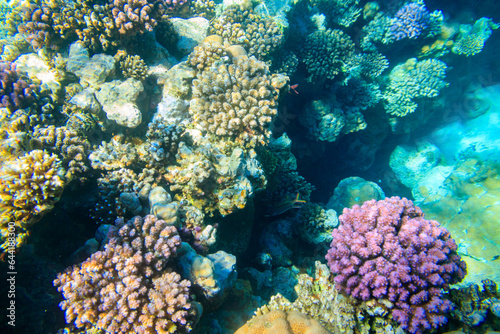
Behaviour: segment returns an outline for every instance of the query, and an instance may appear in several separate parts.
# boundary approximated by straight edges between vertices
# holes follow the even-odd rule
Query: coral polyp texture
[[[270,136],[269,124],[277,113],[277,105],[278,91],[272,84],[272,78],[267,65],[254,57],[240,56],[233,59],[233,63],[228,65],[223,63],[206,69],[193,81],[193,99],[189,110],[196,124],[201,130],[225,140],[233,141],[244,147],[254,147],[259,144],[265,144]]]
[[[326,257],[332,273],[338,274],[333,278],[337,288],[360,300],[379,299],[388,299],[393,305],[391,316],[411,333],[421,333],[425,329],[436,328],[447,322],[444,313],[452,309],[452,304],[447,300],[442,299],[443,291],[449,289],[449,285],[460,282],[466,276],[466,266],[457,253],[457,246],[447,230],[436,221],[425,219],[423,212],[406,198],[392,197],[379,201],[373,200],[365,202],[362,206],[355,205],[350,209],[345,208],[340,218],[340,227],[332,232],[333,240]]]
[[[251,6],[240,5],[234,5],[228,7],[219,15],[212,20],[210,26],[210,33],[216,34],[222,37],[225,43],[234,44],[238,44],[244,46],[250,56],[254,56],[260,60],[268,60],[274,51],[278,50],[285,40],[283,30],[271,17],[263,17],[256,14]]]
[[[66,272],[59,274],[54,284],[63,295],[64,299],[59,306],[66,311],[66,322],[75,324],[77,328],[89,329],[93,327],[102,328],[108,333],[185,333],[191,330],[192,320],[195,314],[195,309],[191,303],[189,294],[190,282],[182,279],[179,274],[167,267],[181,245],[181,241],[176,228],[150,215],[143,218],[138,216],[126,222],[122,219],[116,219],[116,226],[111,227],[108,233],[109,241],[103,250],[97,252],[81,264],[68,269]]]
[[[12,247],[20,246],[25,240],[29,233],[29,228],[41,219],[43,215],[50,211],[61,196],[65,183],[65,171],[56,155],[40,150],[34,150],[19,157],[2,163],[0,171],[0,231],[2,238],[2,250]],[[14,233],[16,240],[7,239],[9,232]]]
[[[481,18],[472,25],[464,24],[460,25],[459,35],[452,48],[452,52],[461,55],[472,56],[482,51],[485,42],[490,36],[493,29],[498,29],[500,25],[494,23],[490,18]]]
[[[342,66],[351,56],[354,50],[354,44],[350,37],[342,31],[337,29],[329,29],[327,30],[318,30],[307,36],[306,40],[303,46],[302,53],[302,61],[305,63],[307,70],[311,75],[313,79],[332,79],[338,75],[342,70]]]
[[[17,73],[15,64],[10,62],[0,61],[0,107],[7,107],[9,110],[14,111],[18,109],[22,109],[30,106],[35,100],[34,91],[35,85],[27,82],[27,81],[20,78],[18,73]]]
[[[449,85],[445,81],[447,65],[442,61],[435,59],[428,59],[419,61],[415,58],[410,58],[403,64],[396,66],[389,74],[389,85],[384,93],[384,98],[386,101],[385,108],[387,113],[392,116],[402,117],[413,112],[417,109],[418,105],[417,101],[427,98],[433,98],[438,96],[441,89]]]

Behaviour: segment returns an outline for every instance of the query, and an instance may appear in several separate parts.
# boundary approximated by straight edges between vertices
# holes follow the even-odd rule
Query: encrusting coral
[[[327,334],[328,332],[316,321],[297,311],[290,311],[286,312],[281,310],[273,310],[268,313],[255,317],[250,320],[242,327],[237,330],[234,334],[272,334],[276,333],[289,334]]]
[[[0,170],[0,231],[2,238],[2,251],[12,247],[20,246],[25,240],[29,233],[29,228],[41,219],[43,215],[50,211],[61,196],[65,183],[65,171],[56,155],[40,150],[34,150],[17,158],[2,163]],[[10,232],[15,232],[15,240],[6,239]]]
[[[89,329],[93,327],[105,328],[107,333],[185,333],[191,330],[197,308],[190,300],[189,290],[191,283],[187,280],[182,280],[179,274],[167,267],[175,256],[181,244],[176,228],[150,215],[143,218],[138,216],[127,222],[120,218],[108,233],[109,240],[104,249],[93,254],[90,258],[60,274],[54,284],[66,299],[59,304],[66,313],[66,322],[75,324],[77,328]]]
[[[273,118],[277,113],[278,88],[273,87],[272,77],[266,64],[253,57],[240,56],[233,59],[233,63],[228,65],[223,63],[206,69],[193,80],[193,98],[189,110],[195,123],[201,130],[225,140],[236,142],[240,147],[252,147],[266,143],[270,135],[268,127]]]
[[[438,96],[440,90],[449,85],[445,81],[447,65],[442,61],[435,59],[427,59],[419,61],[415,58],[410,58],[403,64],[396,66],[389,74],[389,85],[384,93],[383,97],[386,101],[385,108],[387,113],[392,116],[402,117],[415,111],[418,106],[416,100],[423,98],[432,98]]]

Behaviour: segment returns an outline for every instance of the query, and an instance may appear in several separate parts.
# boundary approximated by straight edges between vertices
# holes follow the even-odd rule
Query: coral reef
[[[0,171],[0,231],[2,239],[2,251],[19,246],[24,242],[29,234],[29,228],[41,219],[43,215],[50,211],[61,196],[66,180],[65,171],[56,155],[40,150],[34,150],[17,158],[2,163]]]
[[[133,144],[129,142],[124,142],[124,136],[116,135],[109,143],[103,141],[99,147],[90,154],[88,158],[91,162],[92,168],[104,170],[113,170],[123,168],[131,165],[137,161],[138,157],[137,151]]]
[[[132,36],[143,33],[146,31],[152,31],[164,13],[165,9],[163,6],[166,1],[131,0],[114,0],[111,6],[111,10],[115,23],[121,36]]]
[[[431,19],[430,14],[426,9],[425,5],[412,2],[405,5],[397,12],[392,24],[389,29],[391,38],[398,40],[406,38],[411,39],[415,39],[424,34],[429,27]]]
[[[189,289],[191,284],[186,280],[181,280],[181,276],[167,267],[182,243],[176,229],[151,215],[143,218],[136,217],[126,222],[122,219],[117,219],[116,224],[108,233],[109,240],[104,249],[95,253],[81,264],[77,265],[58,275],[54,284],[63,295],[65,300],[60,303],[60,307],[65,310],[67,323],[74,323],[77,328],[89,329],[93,327],[104,328],[110,333],[183,333],[191,330],[196,309],[190,301]]]
[[[360,0],[311,0],[311,4],[319,9],[327,18],[330,23],[343,26],[348,27],[354,23],[361,14],[363,9],[358,6]]]
[[[293,334],[300,334],[311,333],[326,334],[328,333],[316,320],[312,319],[297,311],[291,311],[287,312],[279,310],[275,310],[256,317],[247,322],[244,326],[238,329],[234,334],[270,334],[274,333]]]
[[[440,90],[449,85],[443,80],[445,79],[447,66],[444,62],[436,59],[428,59],[419,61],[415,58],[410,58],[404,64],[398,65],[390,72],[389,77],[390,82],[384,94],[386,112],[391,116],[402,117],[413,112],[417,109],[418,105],[415,100],[426,98],[432,98],[438,96]]]
[[[358,299],[365,300],[372,298],[386,298],[395,305],[391,312],[394,319],[400,323],[402,327],[412,333],[419,332],[424,329],[436,328],[447,321],[444,313],[453,307],[449,301],[441,299],[443,289],[448,289],[449,285],[460,282],[466,274],[466,265],[456,253],[457,246],[445,228],[440,227],[439,222],[424,219],[423,212],[409,200],[392,197],[381,201],[371,200],[360,206],[355,205],[352,209],[345,209],[340,217],[340,227],[332,232],[333,241],[326,257],[331,270],[335,275],[334,280],[338,289],[347,293]]]
[[[33,137],[36,138],[45,149],[60,155],[63,166],[67,171],[67,175],[68,179],[77,178],[82,182],[86,180],[85,172],[89,171],[89,166],[88,157],[90,149],[90,144],[85,137],[83,137],[73,130],[66,127],[56,127],[52,125],[44,128],[37,128],[33,134]]]
[[[205,38],[202,43],[195,47],[193,51],[189,55],[187,62],[190,66],[194,67],[196,70],[201,71],[211,66],[214,62],[218,60],[225,55],[225,49],[223,45],[223,40],[221,36],[215,35],[210,35]]]
[[[0,107],[6,107],[12,111],[29,107],[29,106],[35,102],[34,89],[35,91],[35,85],[21,78],[20,77],[16,70],[16,65],[10,62],[0,61]]]
[[[233,63],[229,65],[223,64],[208,68],[199,75],[193,82],[193,99],[189,110],[194,119],[194,123],[203,131],[236,143],[242,147],[254,147],[259,144],[265,144],[270,136],[269,124],[277,113],[276,109],[278,94],[277,88],[273,87],[270,73],[267,65],[253,57],[241,56],[233,59]]]
[[[217,148],[198,146],[191,148],[181,141],[177,157],[177,166],[168,166],[168,171],[165,177],[170,184],[170,190],[174,192],[180,192],[189,203],[202,211],[211,215],[216,209],[223,215],[227,215],[238,209],[244,208],[249,197],[256,191],[265,187],[266,181],[264,174],[253,150],[246,153],[240,148],[235,148],[226,155]]]
[[[312,80],[331,79],[335,78],[342,70],[343,64],[347,62],[354,50],[354,44],[349,36],[340,30],[332,29],[326,30],[318,30],[307,36],[302,49],[301,54],[302,61],[304,62],[308,71],[312,75]]]
[[[344,208],[351,208],[355,205],[361,205],[365,202],[374,199],[378,201],[385,198],[384,192],[380,186],[373,182],[364,180],[363,178],[357,177],[349,177],[340,181],[333,193],[326,206],[329,209],[334,209],[337,213],[341,213]]]
[[[482,289],[476,284],[472,284],[466,287],[454,288],[449,291],[447,298],[454,304],[454,308],[450,313],[452,319],[457,320],[463,326],[461,329],[466,332],[481,331],[481,328],[486,328],[496,323],[493,327],[498,330],[500,323],[500,294],[494,281],[486,279],[482,281]],[[491,321],[487,321],[487,317],[496,318],[495,322]]]
[[[298,230],[300,238],[314,245],[318,245],[324,242],[331,242],[331,234],[334,228],[336,228],[339,224],[338,218],[336,212],[331,209],[324,209],[321,205],[313,203],[307,203],[301,207],[298,216]]]
[[[452,52],[461,55],[472,56],[482,51],[484,44],[491,34],[493,29],[498,29],[500,25],[494,23],[490,18],[480,18],[472,25],[464,24],[460,25],[460,30],[457,38],[452,47]]]
[[[228,6],[220,15],[215,17],[211,22],[210,33],[222,36],[224,42],[231,44],[238,44],[244,46],[250,56],[254,56],[260,60],[268,60],[271,56],[284,42],[284,34],[283,30],[272,17],[262,17],[254,12],[253,8],[249,5],[235,6]]]
[[[128,54],[124,59],[120,61],[120,68],[124,77],[127,78],[133,78],[142,81],[144,81],[148,74],[147,73],[148,69],[146,64],[141,57],[137,55],[132,56]]]

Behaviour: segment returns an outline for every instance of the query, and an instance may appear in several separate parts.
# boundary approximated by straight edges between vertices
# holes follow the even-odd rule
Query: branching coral
[[[196,70],[201,71],[206,68],[210,67],[214,62],[218,60],[225,55],[225,49],[223,45],[223,41],[221,37],[217,35],[210,35],[205,38],[201,44],[195,47],[193,52],[189,56],[187,62],[190,66],[194,67]]]
[[[40,220],[43,215],[50,211],[61,196],[65,183],[65,171],[56,155],[49,155],[46,151],[34,150],[19,157],[3,163],[0,172],[0,231],[2,238],[2,249],[19,246],[24,242],[29,233],[29,229],[32,225]],[[6,240],[10,232],[15,234],[14,240]]]
[[[400,40],[405,38],[412,39],[416,39],[425,32],[425,30],[429,28],[431,18],[429,13],[426,8],[425,5],[412,2],[403,6],[396,14],[396,16],[389,30],[392,38],[396,40]]]
[[[360,0],[311,0],[311,4],[317,7],[328,19],[331,23],[347,27],[354,23],[361,14],[363,9],[357,6],[359,4]]]
[[[45,149],[50,150],[54,153],[61,155],[63,167],[67,170],[69,178],[77,178],[83,181],[87,178],[83,175],[89,171],[89,166],[88,157],[90,149],[90,144],[84,137],[80,136],[77,132],[66,127],[62,127],[48,126],[50,127],[36,129],[33,136],[42,143],[41,144]]]
[[[349,36],[340,30],[329,30],[318,30],[314,32],[307,37],[302,50],[302,60],[305,64],[308,71],[311,75],[313,79],[332,79],[341,72],[343,66],[351,56],[354,50],[354,44]]]
[[[229,65],[223,64],[211,67],[200,73],[193,83],[193,99],[189,110],[194,119],[194,123],[202,130],[226,140],[234,141],[243,147],[254,147],[259,144],[265,144],[270,135],[268,127],[273,118],[277,113],[277,102],[278,94],[277,90],[272,84],[272,79],[267,65],[253,57],[241,56],[233,59],[233,63]]]
[[[148,68],[144,60],[137,55],[132,56],[128,54],[120,63],[120,68],[124,77],[127,78],[134,78],[139,80],[144,81],[148,74],[147,75]]]
[[[12,111],[28,107],[35,101],[34,92],[36,86],[20,78],[16,70],[15,63],[0,61],[0,107],[6,107]]]
[[[127,222],[117,218],[116,225],[108,232],[109,241],[104,250],[94,253],[89,259],[59,275],[54,284],[63,295],[65,300],[59,304],[66,313],[66,322],[75,324],[77,328],[106,328],[107,333],[183,333],[191,330],[195,309],[190,302],[189,291],[190,281],[181,280],[181,276],[167,267],[182,243],[175,227],[167,225],[165,221],[156,219],[153,215],[143,218],[137,217]]]
[[[224,42],[231,44],[236,44],[243,45],[250,56],[254,56],[260,60],[268,60],[272,53],[278,49],[284,41],[284,34],[282,28],[270,17],[265,18],[255,14],[251,7],[239,6],[229,6],[218,16],[211,21],[210,32],[223,37]]]
[[[487,18],[481,18],[474,23],[474,25],[470,25],[464,24],[460,25],[460,30],[459,35],[452,48],[452,52],[458,54],[467,56],[472,56],[482,51],[485,41],[489,38],[491,34],[493,29],[497,29],[500,25],[494,23],[491,19]]]
[[[440,90],[449,84],[444,81],[446,74],[447,65],[442,61],[435,59],[429,59],[418,61],[413,57],[402,64],[397,66],[390,72],[389,77],[390,82],[384,94],[386,112],[392,116],[402,117],[417,110],[418,105],[415,100],[422,98],[432,98],[438,96]]]
[[[449,285],[460,282],[466,276],[466,266],[457,253],[457,246],[447,230],[436,221],[425,219],[423,212],[410,201],[404,198],[393,197],[379,201],[373,200],[365,202],[362,206],[355,205],[352,209],[345,209],[340,217],[340,227],[332,232],[333,240],[326,258],[332,272],[337,274],[334,278],[337,288],[360,300],[379,299],[387,299],[395,305],[391,312],[394,319],[400,323],[402,327],[412,333],[419,333],[425,329],[436,328],[448,321],[443,313],[452,308],[451,302],[442,299],[443,291],[449,289]]]

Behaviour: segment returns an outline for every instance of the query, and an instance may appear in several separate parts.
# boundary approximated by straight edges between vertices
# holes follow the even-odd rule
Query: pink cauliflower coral
[[[352,209],[345,209],[339,218],[341,226],[332,233],[333,239],[326,258],[332,272],[337,274],[334,279],[338,289],[362,300],[373,298],[390,300],[394,305],[392,316],[405,329],[412,333],[420,333],[423,329],[436,328],[448,320],[443,314],[451,308],[451,302],[440,299],[443,289],[448,289],[449,285],[460,282],[466,274],[466,266],[457,253],[457,246],[447,230],[434,220],[426,220],[422,211],[406,198],[394,197],[379,201],[373,200],[365,202],[362,206],[355,205]]]

